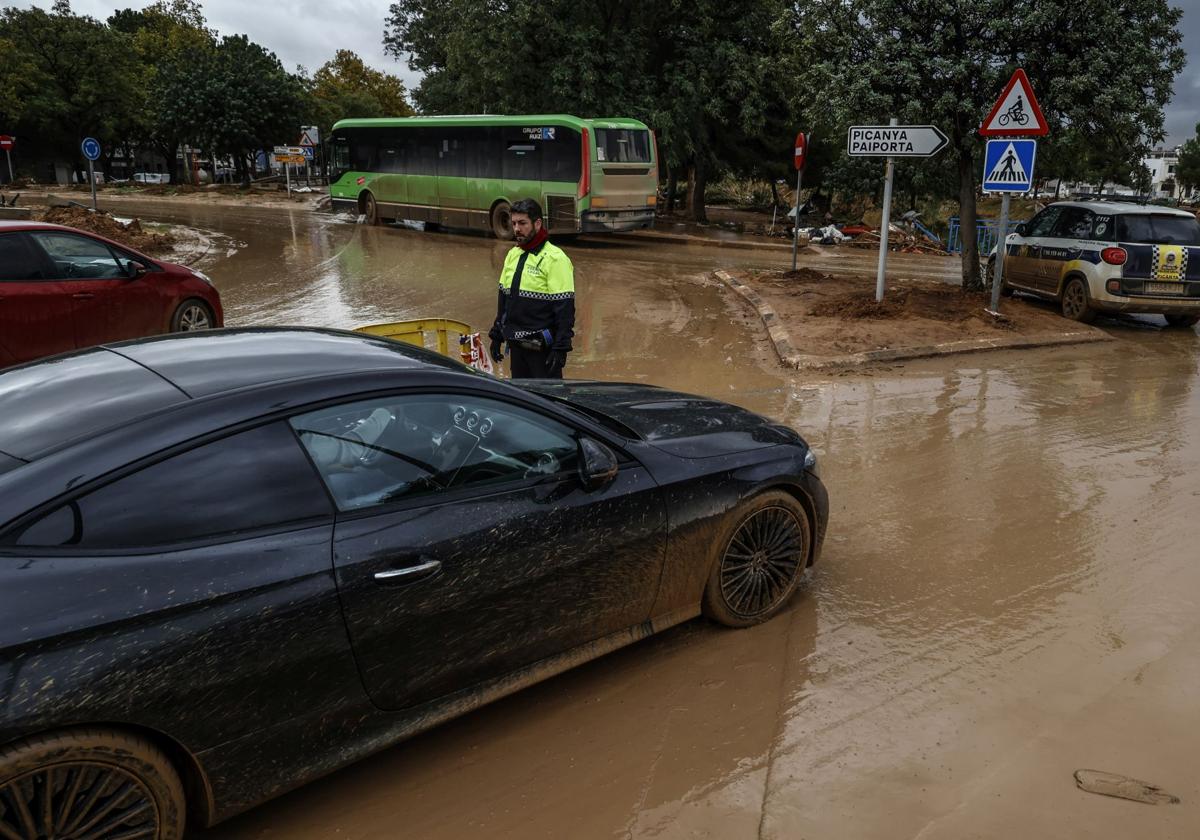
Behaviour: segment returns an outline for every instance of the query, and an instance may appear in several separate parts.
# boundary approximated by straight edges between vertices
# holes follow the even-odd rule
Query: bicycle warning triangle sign
[[[1048,132],[1048,126],[1035,97],[1030,83],[1023,69],[1018,68],[1005,87],[1001,95],[979,129],[979,134],[983,136],[1045,136]]]

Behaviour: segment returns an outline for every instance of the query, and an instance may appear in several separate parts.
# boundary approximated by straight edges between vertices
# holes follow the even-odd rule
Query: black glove
[[[492,339],[490,343],[489,352],[494,363],[501,363],[504,357],[501,346],[500,340]]]
[[[552,374],[560,372],[565,366],[567,359],[567,351],[559,350],[550,350],[547,355],[546,366],[547,372]]]

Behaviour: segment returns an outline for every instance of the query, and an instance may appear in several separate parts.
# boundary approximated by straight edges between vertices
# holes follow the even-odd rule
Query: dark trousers
[[[549,351],[532,351],[510,344],[508,348],[510,371],[511,378],[537,378],[562,379],[562,368],[550,373],[547,368],[547,362]]]

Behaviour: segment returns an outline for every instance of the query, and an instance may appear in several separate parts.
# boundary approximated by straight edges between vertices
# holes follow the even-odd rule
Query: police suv
[[[1106,201],[1067,201],[1051,204],[1007,237],[1002,292],[1008,294],[1016,290],[1059,301],[1063,316],[1086,323],[1102,312],[1162,314],[1170,326],[1190,327],[1200,322],[1200,223],[1192,213],[1167,207]],[[989,258],[988,278],[994,277],[995,249]]]

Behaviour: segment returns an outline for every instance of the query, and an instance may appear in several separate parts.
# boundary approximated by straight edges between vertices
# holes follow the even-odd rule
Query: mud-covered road
[[[647,381],[729,399],[794,425],[814,442],[833,503],[830,533],[821,562],[785,614],[755,629],[729,632],[698,620],[503,700],[198,835],[203,838],[786,838],[1193,838],[1200,829],[1198,698],[1200,692],[1200,392],[1197,333],[1109,325],[1118,341],[1083,347],[963,356],[822,378],[794,376],[776,368],[756,322],[704,275],[716,265],[782,265],[787,255],[611,241],[567,243],[577,268],[580,336],[568,376]],[[207,267],[223,293],[230,324],[295,323],[344,326],[423,315],[452,317],[487,326],[504,247],[489,240],[352,226],[296,214],[221,209],[156,213],[223,232],[246,246]],[[1119,773],[1156,783],[1183,800],[1178,805],[1147,805],[1081,792],[1071,775],[1081,767]]]

